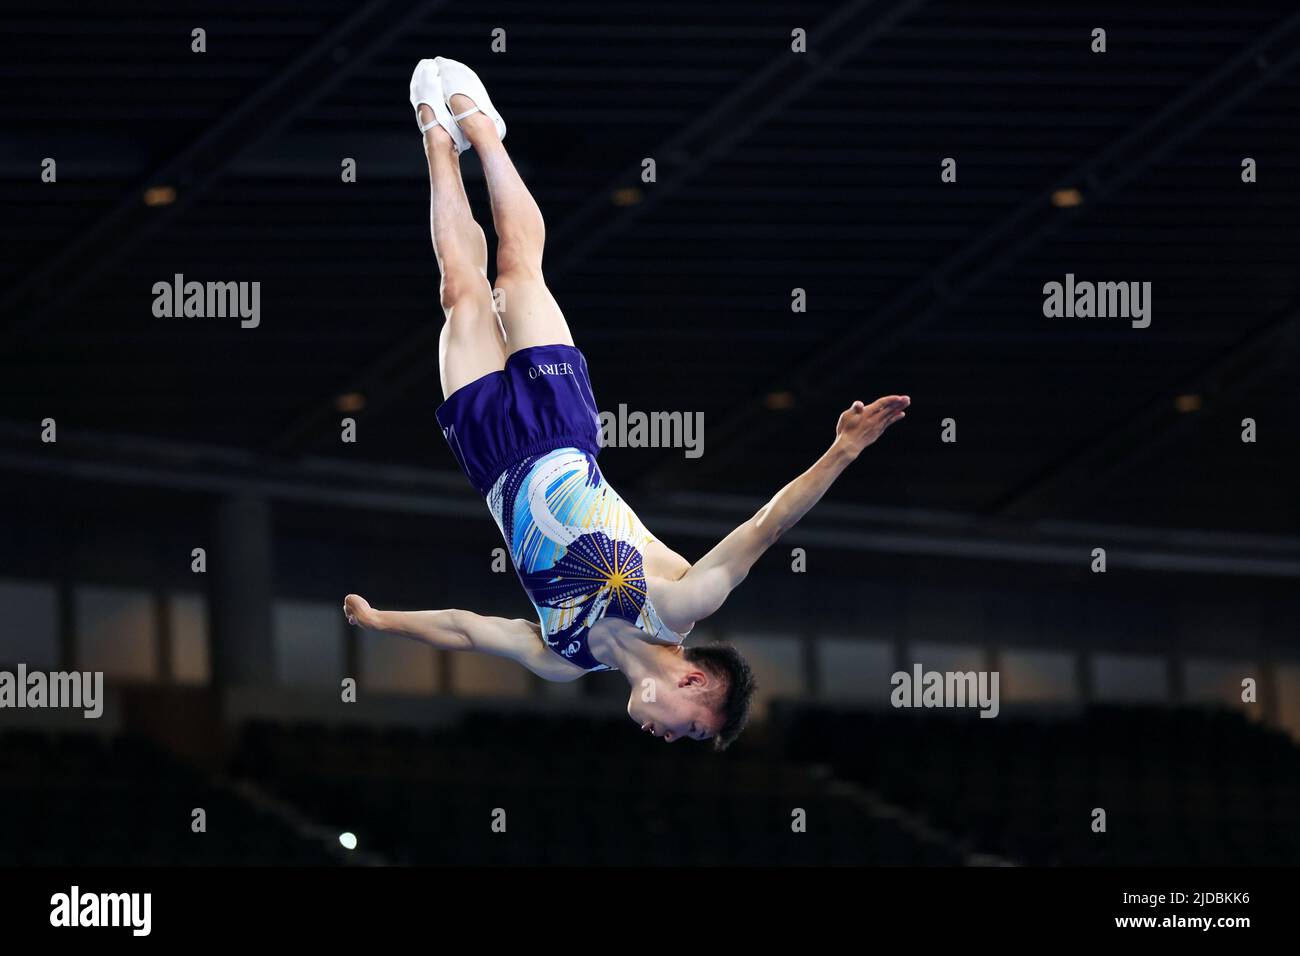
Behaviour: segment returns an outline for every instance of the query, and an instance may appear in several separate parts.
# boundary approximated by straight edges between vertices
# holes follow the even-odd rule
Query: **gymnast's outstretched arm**
[[[372,608],[360,595],[350,594],[345,598],[344,612],[350,624],[403,636],[442,650],[479,652],[514,660],[547,681],[569,681],[583,675],[584,671],[550,651],[541,640],[539,624],[527,620],[485,616],[457,609],[409,611],[383,611]]]
[[[867,405],[857,401],[838,418],[835,441],[814,465],[783,488],[749,520],[735,529],[694,565],[680,580],[664,583],[655,595],[656,606],[665,623],[678,633],[714,613],[745,578],[759,557],[806,514],[822,497],[848,465],[890,425],[904,417],[910,398],[892,394]]]

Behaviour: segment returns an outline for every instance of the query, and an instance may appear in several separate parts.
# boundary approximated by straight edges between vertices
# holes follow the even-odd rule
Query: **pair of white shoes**
[[[470,142],[459,126],[459,121],[476,112],[481,112],[493,120],[499,138],[504,139],[507,128],[500,114],[493,105],[482,82],[474,71],[464,64],[444,57],[431,59],[423,59],[417,65],[411,79],[410,100],[419,120],[419,105],[428,105],[435,116],[432,122],[420,125],[421,134],[436,124],[440,126],[451,136],[457,154],[471,148]],[[452,96],[462,94],[474,102],[474,107],[459,114],[454,114],[449,104]]]

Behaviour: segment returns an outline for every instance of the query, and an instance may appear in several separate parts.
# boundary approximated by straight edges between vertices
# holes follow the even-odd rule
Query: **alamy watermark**
[[[150,936],[151,928],[152,894],[147,892],[117,893],[83,893],[77,885],[73,885],[68,893],[57,893],[51,896],[50,926],[58,928],[89,927],[93,928],[114,927],[130,928],[134,937]]]
[[[629,411],[627,405],[621,403],[616,412],[608,411],[599,413],[600,441],[601,447],[638,448],[682,448],[687,459],[701,458],[704,446],[704,412],[657,411],[651,412]]]
[[[82,709],[85,719],[98,719],[103,714],[103,672],[56,672],[28,671],[25,664],[19,663],[15,672],[0,670],[0,709]]]
[[[1042,307],[1044,316],[1050,318],[1109,318],[1116,317],[1130,319],[1132,328],[1146,328],[1150,326],[1152,315],[1152,285],[1151,281],[1109,282],[1076,281],[1073,273],[1067,273],[1064,283],[1051,280],[1043,285],[1044,302]]]
[[[704,441],[704,412],[656,411],[652,412],[630,411],[626,403],[620,403],[615,411],[598,412],[597,419],[600,447],[637,448],[682,448],[686,458],[693,459],[702,457]],[[579,373],[570,362],[547,362],[530,365],[526,373],[530,380],[564,376],[575,376]]]
[[[981,718],[995,718],[1000,711],[999,694],[999,671],[936,672],[923,670],[921,663],[915,663],[911,673],[904,671],[895,672],[891,677],[891,684],[894,688],[890,696],[891,705],[896,708],[979,708]]]
[[[239,317],[241,328],[257,328],[260,324],[260,281],[232,281],[186,281],[182,273],[176,273],[171,282],[161,281],[154,283],[152,290],[154,296],[153,315],[159,318],[188,317],[216,318]]]

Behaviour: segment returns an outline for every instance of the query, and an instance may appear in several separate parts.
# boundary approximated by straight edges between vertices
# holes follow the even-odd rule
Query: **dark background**
[[[5,16],[0,97],[0,197],[4,200],[0,349],[0,665],[105,670],[112,692],[104,720],[0,710],[0,794],[11,831],[5,863],[289,862],[1246,863],[1295,861],[1300,722],[1296,208],[1300,203],[1300,19],[1288,3],[1090,6],[1023,3],[449,3],[45,4]],[[687,460],[680,449],[607,449],[601,467],[652,529],[693,560],[822,451],[848,402],[905,391],[914,407],[772,554],[702,635],[732,639],[753,659],[764,687],[757,726],[725,756],[638,738],[621,711],[627,688],[612,675],[546,688],[516,670],[348,631],[336,609],[350,590],[384,606],[529,613],[513,575],[491,570],[498,532],[456,468],[436,426],[438,309],[422,151],[405,91],[416,60],[442,54],[478,69],[510,126],[506,143],[548,218],[547,276],[589,362],[600,407],[704,413],[704,456]],[[890,672],[924,667],[1001,671],[1000,718],[888,709]],[[154,318],[152,286],[179,273],[198,281],[260,281],[261,327],[218,318]],[[1043,283],[1077,279],[1153,283],[1153,321],[1043,318]],[[477,216],[490,223],[481,174],[471,153],[462,166]],[[190,834],[193,807],[217,808],[208,835]],[[487,830],[495,807],[510,812],[509,840]],[[358,678],[360,702],[338,703],[339,680]],[[356,831],[363,852],[347,856],[332,837]],[[808,833],[789,833],[792,807],[809,810]],[[1111,815],[1107,835],[1088,829],[1095,806]],[[339,441],[343,416],[356,418],[358,442]],[[958,160],[957,183],[939,181],[944,157]],[[1108,52],[1090,52],[1093,28],[1106,28]],[[806,549],[807,572],[792,573],[790,548]],[[207,53],[190,52],[193,28],[207,30]],[[1258,702],[1240,701],[1244,677],[1258,681]],[[357,183],[340,182],[342,159],[356,159]],[[1257,160],[1258,182],[1242,183],[1242,158]],[[808,53],[790,51],[793,29],[807,30]],[[57,160],[57,183],[40,181],[43,158]],[[806,290],[807,312],[791,313],[792,289]]]

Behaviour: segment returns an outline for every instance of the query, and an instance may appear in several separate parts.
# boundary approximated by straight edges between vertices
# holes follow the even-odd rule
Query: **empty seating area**
[[[1233,712],[1147,707],[1096,707],[1083,714],[1055,719],[1002,716],[992,720],[950,711],[841,711],[811,708],[787,708],[780,718],[791,757],[829,764],[837,775],[860,782],[970,841],[974,849],[1032,864],[1197,865],[1294,865],[1300,861],[1300,750],[1284,735]],[[1093,808],[1106,810],[1106,833],[1092,832]]]
[[[0,865],[337,864],[349,860],[332,839],[347,830],[357,835],[361,852],[351,862],[429,865],[960,865],[977,852],[1031,865],[1293,865],[1300,860],[1300,750],[1286,736],[1232,712],[1138,707],[1098,707],[1081,714],[980,718],[970,712],[845,710],[785,704],[777,706],[768,725],[722,756],[690,741],[669,745],[637,733],[623,720],[560,715],[471,713],[438,730],[255,721],[234,728],[228,777],[243,780],[289,809],[287,817],[317,828],[311,837],[255,802],[139,737],[10,730],[0,733]],[[863,794],[876,794],[937,829],[930,838],[878,809]],[[207,811],[207,834],[191,833],[191,812],[198,806]],[[1094,808],[1106,812],[1106,833],[1093,832]],[[805,833],[791,830],[798,810],[806,821]]]
[[[637,734],[621,720],[594,720],[578,717],[472,717],[444,732],[349,729],[255,723],[246,727],[234,772],[293,803],[318,822],[358,834],[361,847],[397,864],[804,864],[953,864],[961,861],[952,851],[917,841],[892,821],[877,819],[852,800],[834,793],[809,770],[763,756],[716,755],[688,742],[670,745]],[[795,808],[806,811],[807,832],[791,832]],[[504,833],[492,830],[496,810],[504,811]]]
[[[0,865],[226,865],[316,864],[334,861],[317,842],[305,841],[278,820],[249,806],[244,800],[212,785],[205,776],[139,738],[10,730],[0,732],[0,818],[5,836],[0,841]],[[207,833],[192,833],[191,814],[196,807],[207,811]]]

